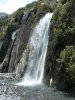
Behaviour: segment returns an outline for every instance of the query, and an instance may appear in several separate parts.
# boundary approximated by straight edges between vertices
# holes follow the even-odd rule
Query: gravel
[[[71,93],[66,93],[59,91],[56,90],[56,89],[48,87],[44,85],[34,86],[36,87],[30,87],[18,86],[16,85],[16,81],[12,80],[7,80],[9,79],[5,80],[0,80],[0,100],[75,100],[75,94]]]

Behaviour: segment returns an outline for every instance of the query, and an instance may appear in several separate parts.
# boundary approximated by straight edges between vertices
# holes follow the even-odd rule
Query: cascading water
[[[23,85],[28,86],[34,85],[42,83],[43,75],[44,71],[44,67],[47,50],[48,42],[48,30],[50,25],[50,21],[52,17],[52,13],[47,13],[39,22],[34,29],[31,37],[29,41],[30,50],[28,62],[28,65],[23,79],[22,82],[19,83],[19,85]]]

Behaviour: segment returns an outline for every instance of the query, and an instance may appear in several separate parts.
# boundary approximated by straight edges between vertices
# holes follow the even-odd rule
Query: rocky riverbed
[[[74,94],[75,96],[75,94],[71,92],[70,93],[66,93],[55,90],[57,89],[46,87],[48,86],[42,85],[33,87],[29,87],[19,86],[16,85],[17,81],[9,79],[4,79],[6,80],[0,80],[0,100],[75,100]]]

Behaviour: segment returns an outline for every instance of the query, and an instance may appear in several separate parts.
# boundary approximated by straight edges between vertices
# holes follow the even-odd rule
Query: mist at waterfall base
[[[48,41],[48,34],[50,23],[50,21],[52,17],[52,13],[48,13],[41,19],[40,20],[38,24],[37,24],[32,33],[32,37],[31,35],[29,42],[30,50],[28,62],[28,65],[24,75],[23,80],[19,83],[18,84],[18,85],[29,86],[33,86],[41,84],[42,82],[44,71],[45,60],[47,51]]]

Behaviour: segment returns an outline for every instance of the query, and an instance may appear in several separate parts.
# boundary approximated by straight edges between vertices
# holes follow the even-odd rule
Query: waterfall
[[[34,29],[32,33],[32,37],[31,35],[29,42],[30,50],[28,62],[28,65],[23,79],[22,82],[19,83],[19,85],[23,85],[27,86],[36,85],[42,83],[42,82],[44,71],[45,60],[47,51],[48,41],[48,32],[50,24],[50,21],[52,17],[52,13],[47,13],[39,22]]]

